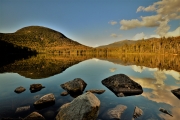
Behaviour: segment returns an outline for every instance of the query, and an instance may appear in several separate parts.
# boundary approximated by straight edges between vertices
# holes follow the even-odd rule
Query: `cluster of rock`
[[[32,94],[33,93],[39,91],[43,88],[46,88],[40,84],[33,84],[29,86],[31,87],[29,88]],[[14,91],[14,92],[19,93],[21,93],[25,91],[26,89],[24,87],[20,86],[21,87],[17,87]]]
[[[58,120],[96,120],[99,113],[100,103],[100,101],[93,93],[101,94],[105,92],[105,90],[98,90],[96,89],[92,90],[88,90],[83,95],[83,92],[87,85],[82,79],[78,78],[75,79],[70,81],[63,84],[61,84],[61,86],[65,91],[61,93],[62,97],[69,94],[74,97],[75,97],[74,100],[61,106],[57,115],[55,119]],[[102,80],[102,84],[104,85],[117,95],[118,97],[122,97],[124,96],[141,94],[143,91],[141,86],[137,83],[132,80],[127,76],[123,74],[119,74],[112,76]],[[55,103],[55,97],[53,93],[50,93],[43,96],[36,101],[34,103],[34,107],[38,108],[47,107]],[[121,117],[124,112],[127,108],[127,106],[123,105],[118,105],[114,108],[112,108],[107,111],[106,114],[109,118],[110,119],[121,119]],[[45,118],[40,114],[36,112],[33,112],[25,118],[22,120],[27,120],[31,119],[36,120],[45,120]],[[143,115],[143,110],[136,106],[133,113],[132,118],[133,119],[137,118]],[[34,92],[40,90],[45,87],[40,84],[33,84],[31,85],[30,86],[30,91]],[[24,88],[20,86],[20,87],[16,88],[15,92],[20,93],[26,90]],[[160,107],[159,111],[168,114],[172,116],[168,111]],[[180,92],[180,89],[179,89],[171,91],[177,96],[178,96]],[[18,109],[17,111],[25,110],[29,109],[30,106],[26,106]]]
[[[74,78],[76,79],[72,80],[60,85],[65,91],[64,90],[61,94],[61,96],[65,96],[69,94],[73,97],[75,98],[76,97],[82,94],[87,85],[87,83],[83,80],[80,78]],[[85,92],[98,93],[96,94],[101,94],[105,92],[105,90],[100,90],[94,89],[92,90],[88,90]]]

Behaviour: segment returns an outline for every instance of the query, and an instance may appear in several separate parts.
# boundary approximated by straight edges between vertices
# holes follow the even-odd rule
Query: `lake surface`
[[[6,64],[1,64],[0,69],[0,120],[4,117],[18,118],[19,117],[23,118],[32,112],[36,111],[43,115],[47,120],[53,120],[58,112],[59,107],[68,102],[71,102],[74,98],[69,95],[67,96],[63,96],[59,95],[64,91],[60,86],[60,85],[68,81],[72,80],[76,78],[80,78],[84,80],[87,84],[87,85],[84,91],[91,89],[102,89],[106,90],[102,95],[95,94],[101,102],[99,115],[97,119],[102,120],[108,120],[107,111],[112,108],[119,104],[127,106],[127,108],[124,112],[121,117],[122,120],[131,120],[132,118],[135,106],[137,106],[143,110],[143,115],[136,120],[178,120],[180,117],[179,113],[180,109],[179,99],[170,92],[174,89],[180,88],[180,69],[179,65],[180,61],[179,56],[158,56],[137,56],[133,55],[121,56],[96,56],[96,58],[89,56],[70,56],[62,55],[64,56],[52,55],[38,55],[27,58],[15,60],[8,62],[3,62]],[[143,87],[143,93],[139,95],[123,97],[118,97],[101,83],[102,80],[113,75],[122,73],[128,76],[133,80],[138,83]],[[56,99],[55,104],[46,108],[42,109],[38,109],[34,108],[33,103],[38,99],[44,95],[49,93],[53,93]],[[33,93],[31,93],[29,89],[30,85],[35,83],[39,83],[46,87],[40,91]],[[14,92],[15,88],[20,86],[26,87],[26,91],[20,94]],[[30,105],[30,109],[20,112],[16,112],[16,108]],[[160,107],[165,109],[172,113],[173,117],[170,116],[159,111]]]

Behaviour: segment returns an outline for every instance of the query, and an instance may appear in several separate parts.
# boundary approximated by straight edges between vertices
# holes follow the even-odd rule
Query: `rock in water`
[[[93,94],[90,92],[86,92],[88,93],[84,93],[84,94],[79,96],[75,98],[72,102],[64,104],[65,105],[61,106],[60,110],[56,117],[56,120],[96,120],[97,117],[99,112],[100,102],[98,98]]]
[[[119,119],[117,120],[121,119],[121,116],[123,112],[127,109],[127,106],[123,105],[117,105],[116,107],[109,110],[108,111],[107,113],[110,118],[113,119]]]
[[[180,88],[173,90],[170,91],[179,99],[180,99]]]
[[[19,93],[21,93],[25,91],[26,89],[24,87],[20,86],[21,87],[17,87],[14,91],[14,92]]]
[[[34,112],[32,113],[22,120],[45,120],[45,118],[40,114],[36,112]]]
[[[173,117],[172,114],[171,114],[166,110],[164,108],[160,108],[159,111],[160,111]]]
[[[67,96],[69,93],[67,91],[63,91],[61,94],[61,96]]]
[[[124,93],[124,96],[137,95],[142,94],[143,92],[141,85],[137,83],[132,80],[127,76],[123,74],[117,74],[112,76],[111,76],[103,80],[102,79],[102,84],[104,85],[114,93],[117,97],[121,97]]]
[[[87,90],[86,92],[96,93],[97,94],[101,94],[105,92],[105,90],[96,90],[92,89],[94,90]]]
[[[54,104],[55,102],[55,98],[53,93],[49,93],[51,94],[47,94],[43,96],[38,100],[35,102],[34,101],[34,106],[37,108],[41,109],[42,108],[47,107]]]
[[[42,86],[42,84],[34,84],[30,85],[30,91],[33,93],[39,91],[43,88],[44,88],[46,87]]]
[[[30,106],[22,106],[24,107],[19,107],[16,109],[16,113],[22,112],[30,110]]]
[[[141,109],[136,106],[134,110],[133,117],[133,118],[137,118],[141,116],[142,114],[143,116],[143,111]]]
[[[60,85],[62,86],[61,87],[65,90],[73,97],[77,97],[77,96],[82,94],[87,84],[80,78],[77,78],[73,80],[65,83]]]

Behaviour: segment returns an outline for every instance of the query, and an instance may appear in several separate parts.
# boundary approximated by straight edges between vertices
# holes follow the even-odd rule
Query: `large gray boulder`
[[[115,108],[109,109],[107,113],[110,119],[116,119],[120,120],[121,118],[122,113],[127,109],[127,106],[123,105],[117,105]]]
[[[180,88],[173,90],[170,91],[179,99],[180,99]]]
[[[53,93],[48,93],[50,94],[47,94],[43,96],[38,100],[34,102],[34,105],[35,107],[40,109],[46,107],[53,105],[55,102],[55,98]]]
[[[86,92],[88,93],[84,93],[84,94],[79,96],[75,98],[72,102],[64,104],[65,105],[61,106],[60,110],[56,117],[56,120],[96,120],[99,112],[100,102],[98,98],[92,93],[90,92]]]
[[[61,84],[61,87],[65,90],[73,97],[77,97],[77,96],[82,94],[87,84],[84,82],[85,81],[80,78],[75,78],[74,80],[66,82],[67,83]]]
[[[111,76],[103,80],[102,79],[102,84],[106,86],[109,89],[118,97],[127,96],[134,95],[138,95],[143,93],[143,90],[140,84],[137,83],[132,80],[127,76],[123,74],[118,74]]]
[[[34,112],[32,113],[22,120],[45,120],[45,118],[40,114],[36,112]]]
[[[19,93],[21,93],[25,91],[26,89],[24,87],[20,86],[21,87],[17,87],[14,91],[14,92]]]

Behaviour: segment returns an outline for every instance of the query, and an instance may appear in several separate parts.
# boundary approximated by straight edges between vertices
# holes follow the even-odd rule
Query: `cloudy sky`
[[[135,40],[144,38],[164,36],[176,36],[180,35],[180,0],[75,0],[35,0],[0,0],[0,33],[11,33],[23,27],[28,26],[36,25],[51,28],[60,32],[72,39],[86,45],[91,46],[97,46],[107,44],[118,41],[122,40],[127,39]]]

